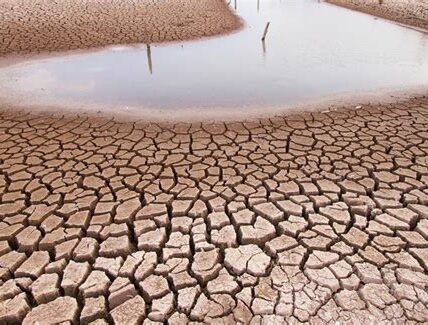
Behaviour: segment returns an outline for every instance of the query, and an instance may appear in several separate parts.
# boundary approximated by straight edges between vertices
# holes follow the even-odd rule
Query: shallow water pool
[[[0,96],[3,100],[21,105],[51,105],[69,107],[114,107],[118,109],[139,108],[151,108],[178,111],[185,108],[209,109],[221,107],[231,109],[243,107],[247,109],[287,105],[313,99],[347,93],[370,91],[382,88],[428,86],[428,35],[381,19],[324,3],[309,0],[232,0],[230,6],[245,22],[244,28],[234,34],[196,41],[150,46],[149,52],[145,44],[107,48],[97,51],[32,60],[0,68]],[[270,20],[270,26],[265,43],[261,39],[265,25]]]

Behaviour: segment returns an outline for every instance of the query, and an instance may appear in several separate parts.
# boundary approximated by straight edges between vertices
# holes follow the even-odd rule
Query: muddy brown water
[[[387,88],[394,88],[428,86],[428,35],[381,19],[324,3],[310,0],[231,0],[230,5],[245,22],[244,29],[230,35],[188,42],[151,45],[149,53],[145,44],[106,48],[101,50],[41,58],[36,56],[23,62],[4,66],[0,70],[0,99],[20,105],[52,105],[67,107],[115,107],[119,110],[142,107],[178,112],[182,109],[193,108],[207,111],[215,107],[258,109],[262,107],[280,106],[328,96]],[[268,20],[270,25],[266,40],[262,43],[261,36]]]

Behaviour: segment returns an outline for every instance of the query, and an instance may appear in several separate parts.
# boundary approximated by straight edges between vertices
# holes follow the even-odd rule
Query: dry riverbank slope
[[[399,22],[401,23],[428,30],[428,0],[383,0],[381,5],[378,0],[327,0],[327,2],[363,12]]]

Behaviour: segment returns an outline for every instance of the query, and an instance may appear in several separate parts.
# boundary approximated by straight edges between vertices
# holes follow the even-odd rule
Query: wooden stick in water
[[[151,74],[153,73],[152,64],[151,51],[150,44],[147,44],[147,53],[148,65],[150,73]]]
[[[263,35],[261,40],[264,41],[266,37],[270,23],[271,22],[267,22]]]

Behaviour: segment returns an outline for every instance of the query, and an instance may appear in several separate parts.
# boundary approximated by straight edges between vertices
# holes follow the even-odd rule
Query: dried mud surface
[[[221,324],[274,324],[306,322],[317,323],[411,323],[428,322],[428,96],[399,103],[325,113],[316,113],[248,122],[183,124],[121,123],[112,120],[88,118],[61,118],[4,111],[0,113],[0,323],[20,322],[24,324],[74,322],[98,324],[159,324],[166,321],[172,324],[183,324],[190,321]]]
[[[424,29],[428,31],[428,0],[327,0],[327,2],[363,12],[402,23],[408,25]],[[382,1],[381,5],[378,1]]]
[[[41,0],[1,0],[0,5],[0,55],[19,53],[60,51],[97,47],[115,44],[138,43],[148,43],[186,40],[227,33],[240,28],[241,24],[239,19],[222,0],[129,0],[125,1],[113,0],[57,0],[53,1]]]

